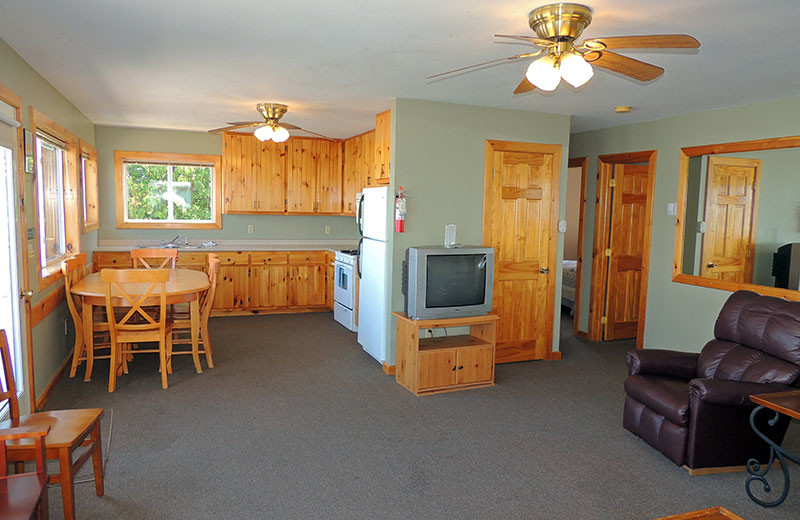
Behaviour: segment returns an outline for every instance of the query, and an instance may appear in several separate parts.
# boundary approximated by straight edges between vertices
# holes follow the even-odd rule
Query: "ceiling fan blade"
[[[692,36],[683,34],[666,34],[664,35],[626,36],[602,38],[594,38],[584,41],[583,45],[589,44],[587,48],[591,49],[592,42],[597,42],[603,45],[608,49],[671,48],[696,48],[700,47],[700,42]]]
[[[533,37],[528,36],[512,35],[504,35],[496,34],[495,37],[500,38],[504,38],[522,40],[543,47],[552,47],[556,45],[556,43],[549,40]]]
[[[584,59],[593,65],[625,75],[641,81],[649,81],[657,78],[663,74],[664,69],[660,67],[611,52],[605,50],[603,51],[592,51],[585,54]]]
[[[290,123],[279,122],[278,124],[288,130],[294,130],[292,129],[298,130],[296,129],[302,130],[301,128],[295,125],[289,124]]]
[[[225,124],[232,125],[237,125],[235,126],[242,125],[249,125],[247,124],[256,125],[260,125],[265,123],[264,119],[261,121],[246,121],[232,122],[228,122]]]
[[[431,79],[446,75],[471,69],[495,63],[507,61],[512,61],[518,59],[537,56],[543,51],[538,51],[533,53],[525,53],[505,58],[502,58],[472,65],[451,70],[430,76],[425,79]]]
[[[210,133],[218,133],[220,132],[255,126],[260,126],[266,123],[262,122],[243,122],[239,124],[235,124],[231,126],[227,126],[214,129],[207,131]]]
[[[528,77],[523,77],[522,81],[518,85],[513,92],[513,94],[519,94],[531,91],[537,88],[526,78]]]
[[[286,125],[281,123],[281,125],[289,129],[293,129],[308,133],[328,140],[333,141],[339,141],[340,139],[333,138],[322,134],[318,133],[293,125]]]

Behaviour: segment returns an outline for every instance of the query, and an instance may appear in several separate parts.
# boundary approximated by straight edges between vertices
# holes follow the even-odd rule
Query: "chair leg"
[[[82,327],[75,323],[75,343],[69,377],[72,378],[75,376],[78,367],[82,359],[84,345],[82,333]]]
[[[119,349],[119,343],[112,341],[111,344],[110,358],[109,379],[109,384],[108,391],[112,393],[115,389],[117,369],[118,360],[120,356]]]
[[[166,340],[162,337],[159,341],[159,347],[160,367],[162,382],[162,388],[167,390],[168,386],[168,372],[166,356]]]
[[[169,339],[167,347],[167,369],[169,374],[173,373],[172,361],[173,351],[173,336],[176,330],[169,333],[168,338]]]
[[[197,373],[202,373],[202,368],[199,359],[199,344],[200,322],[200,317],[199,304],[197,300],[190,302],[190,316],[191,332],[192,354],[195,369]]]
[[[130,355],[131,344],[126,343],[121,345],[121,358],[122,370],[125,375],[129,373],[128,361],[131,360]]]
[[[206,321],[201,327],[201,335],[208,368],[214,368],[212,357],[212,350],[210,338],[209,333],[208,323]]]
[[[94,476],[96,491],[97,496],[103,496],[104,492],[104,480],[102,460],[100,421],[98,420],[95,424],[91,434],[91,438],[94,445],[94,450],[92,457]]]
[[[68,448],[61,448],[59,452],[60,481],[65,520],[75,520],[74,501],[74,477],[71,453]]]

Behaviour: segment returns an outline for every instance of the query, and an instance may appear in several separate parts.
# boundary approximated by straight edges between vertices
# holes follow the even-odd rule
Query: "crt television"
[[[494,259],[494,252],[493,248],[471,247],[448,248],[433,246],[407,248],[402,273],[402,287],[405,298],[406,314],[413,320],[475,316],[488,314],[492,308],[492,298]]]
[[[796,290],[800,290],[800,243],[791,243],[780,247],[773,255],[772,274],[775,278],[775,287]]]

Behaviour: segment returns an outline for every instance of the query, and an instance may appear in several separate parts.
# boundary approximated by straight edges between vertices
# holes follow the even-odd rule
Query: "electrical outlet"
[[[434,337],[433,336],[433,329],[427,329],[429,339],[430,338]]]
[[[254,232],[254,225],[251,224],[247,226],[247,233],[249,234],[253,234]]]
[[[329,235],[331,230],[330,225],[325,225],[324,228],[324,234]]]

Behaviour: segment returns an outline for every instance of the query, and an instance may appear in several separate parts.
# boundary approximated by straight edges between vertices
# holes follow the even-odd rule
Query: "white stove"
[[[334,273],[334,319],[351,331],[357,331],[357,272],[358,250],[344,250],[335,252]]]

